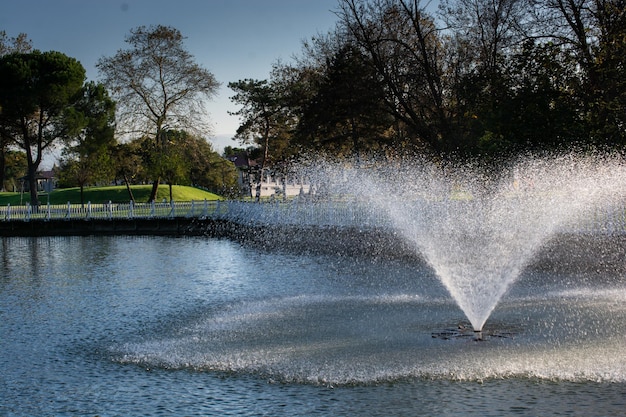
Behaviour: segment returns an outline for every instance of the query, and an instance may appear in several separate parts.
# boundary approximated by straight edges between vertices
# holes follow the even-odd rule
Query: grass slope
[[[95,187],[85,188],[84,193],[84,203],[90,202],[95,204],[111,202],[118,203],[123,203],[131,201],[125,186],[108,186],[106,187]],[[223,198],[215,194],[193,187],[175,185],[172,189],[173,201],[210,200],[218,200]],[[66,204],[68,201],[73,204],[81,204],[80,188],[55,189],[49,196],[50,204]],[[23,194],[17,193],[2,192],[0,195],[0,206],[5,206],[9,204],[13,206],[24,204],[30,202],[30,196],[27,192]],[[146,202],[150,194],[152,185],[138,185],[131,187],[136,202]],[[161,185],[158,190],[156,201],[169,200],[169,186],[165,185]],[[48,200],[48,194],[39,195],[40,203],[47,204]]]

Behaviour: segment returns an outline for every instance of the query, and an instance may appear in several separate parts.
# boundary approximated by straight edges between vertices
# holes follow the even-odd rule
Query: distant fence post
[[[27,215],[25,220],[28,221],[30,221],[31,217],[31,213],[32,207],[29,202],[28,204],[27,202]]]
[[[110,200],[108,203],[108,210],[109,220],[112,220],[113,214],[113,208],[112,203]]]
[[[134,217],[134,202],[131,200],[130,199],[129,206],[129,213],[128,215],[129,219],[133,219]]]
[[[71,218],[71,203],[69,200],[67,203],[67,209],[66,218],[69,219]]]
[[[11,205],[9,204],[7,204],[7,210],[5,218],[7,221],[11,220]]]

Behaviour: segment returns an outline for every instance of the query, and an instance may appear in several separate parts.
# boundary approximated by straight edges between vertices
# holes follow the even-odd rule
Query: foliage
[[[246,79],[232,82],[228,85],[236,94],[230,98],[234,102],[242,106],[240,110],[229,113],[241,118],[242,122],[237,130],[235,138],[240,140],[241,144],[255,144],[264,149],[264,161],[268,159],[270,154],[270,144],[275,145],[286,137],[285,133],[290,127],[289,115],[284,110],[284,102],[281,96],[279,87],[265,80]]]
[[[427,147],[438,152],[447,151],[448,143],[453,142],[451,138],[453,125],[446,95],[444,56],[441,40],[433,19],[418,2],[401,0],[376,1],[370,2],[359,0],[341,0],[339,8],[340,24],[368,58],[371,65],[384,85],[386,105],[398,121],[402,123],[419,147]]]
[[[420,0],[338,0],[336,27],[305,42],[300,56],[288,65],[277,61],[267,80],[243,79],[229,84],[241,123],[235,135],[249,156],[259,162],[258,178],[267,168],[280,173],[294,156],[314,152],[336,157],[376,155],[393,158],[424,152],[439,159],[458,158],[497,160],[513,158],[520,153],[577,148],[625,149],[626,133],[626,0],[442,0],[438,13]],[[198,65],[184,47],[182,34],[175,28],[160,25],[133,29],[125,40],[129,47],[97,62],[104,84],[84,83],[85,72],[79,62],[58,52],[31,51],[31,43],[23,33],[12,39],[0,30],[0,172],[12,180],[26,174],[32,183],[46,148],[65,143],[61,176],[62,184],[82,186],[115,181],[125,183],[129,199],[135,199],[130,184],[154,182],[149,200],[156,199],[159,182],[195,185],[226,194],[237,182],[233,164],[215,153],[204,137],[209,130],[203,100],[212,98],[219,85],[211,73]],[[124,143],[115,143],[114,132]]]
[[[288,147],[290,123],[289,114],[285,111],[280,89],[265,80],[244,79],[237,82],[232,82],[228,85],[236,94],[231,97],[232,101],[242,106],[240,110],[230,114],[241,117],[242,122],[238,129],[235,137],[245,144],[256,143],[263,151],[259,168],[257,182],[257,200],[260,196],[260,180],[267,165],[273,162],[279,162],[280,151]],[[274,153],[274,161],[269,160],[271,156],[270,147],[279,149],[279,152]]]
[[[71,186],[78,185],[82,190],[86,185],[98,183],[110,183],[113,178],[112,152],[115,145],[114,133],[115,129],[115,104],[109,97],[103,85],[90,82],[85,85],[82,96],[69,113],[77,120],[76,124],[85,126],[75,135],[68,138],[61,162],[61,167],[59,171],[60,183],[65,186]]]
[[[21,179],[27,174],[27,167],[26,156],[24,152],[9,150],[4,155],[4,180],[2,190],[11,191],[16,191],[20,190],[21,184]]]
[[[271,96],[272,107],[288,117],[283,122],[284,142],[295,152],[315,151],[336,156],[364,153],[377,153],[389,157],[425,153],[438,158],[460,158],[499,160],[513,158],[519,153],[577,148],[608,148],[623,151],[626,140],[626,2],[622,0],[531,0],[449,0],[441,2],[438,13],[432,13],[428,3],[417,0],[338,0],[336,27],[326,35],[319,35],[304,43],[302,53],[291,65],[276,63],[271,80],[261,85],[247,84],[247,96],[237,95],[232,100],[242,106],[241,115],[250,115],[250,103],[261,103]],[[240,129],[249,133],[250,121],[259,119],[244,116]],[[258,129],[255,142],[263,151],[268,149],[258,140],[264,136]],[[255,99],[251,93],[261,87],[264,93]],[[272,128],[280,132],[282,127],[275,123]]]
[[[167,131],[181,129],[208,129],[203,99],[212,97],[216,92],[219,84],[211,73],[194,62],[193,56],[184,49],[182,34],[175,28],[159,25],[147,27],[142,26],[132,30],[126,40],[130,48],[118,51],[113,57],[101,58],[96,65],[103,77],[103,81],[117,101],[120,112],[120,125],[123,131],[139,133],[143,136],[153,138],[153,144],[148,152],[164,153],[161,158],[152,158],[156,165],[150,167],[151,172],[155,175],[153,193],[149,199],[154,199],[160,175],[175,175],[169,170],[167,160],[175,157],[171,153],[167,156]]]
[[[123,145],[127,151],[122,153],[126,159],[129,153],[138,159],[137,166],[152,167],[157,169],[156,173],[169,184],[187,184],[211,190],[220,193],[230,193],[230,189],[235,187],[237,178],[236,171],[232,163],[218,155],[212,148],[209,142],[202,138],[184,131],[171,130],[163,133],[167,139],[161,150],[157,151],[153,141],[149,138],[142,138]],[[133,182],[142,181],[148,181],[156,172],[148,170],[141,175],[134,177]],[[133,165],[129,164],[125,172],[129,172]]]
[[[5,30],[0,30],[0,57],[12,53],[27,53],[32,51],[32,42],[25,33],[21,33],[14,37],[9,37]]]
[[[191,185],[208,189],[220,194],[230,194],[237,184],[237,175],[236,170],[232,162],[222,157],[214,151],[210,143],[202,138],[183,131],[177,132],[180,137],[180,147],[185,166],[184,178]]]
[[[384,90],[373,69],[367,64],[366,59],[357,47],[348,43],[328,58],[323,76],[319,77],[318,84],[310,99],[304,103],[298,125],[298,132],[308,148],[325,148],[338,155],[355,156],[374,150],[382,145],[381,139],[394,122],[384,104]]]
[[[10,138],[13,144],[25,152],[28,166],[27,174],[33,203],[37,203],[36,181],[35,177],[45,150],[62,139],[68,138],[83,127],[76,118],[70,116],[73,107],[79,98],[85,78],[85,70],[78,61],[59,52],[45,52],[35,51],[31,53],[13,53],[0,57],[0,106],[2,110],[0,121],[1,137]]]
[[[16,187],[16,179],[26,174],[26,170],[16,177],[13,173],[14,166],[11,165],[11,155],[7,154],[12,143],[12,136],[4,134],[4,129],[0,129],[0,189],[4,190],[6,186],[10,187]],[[32,51],[32,43],[28,38],[26,34],[22,33],[15,37],[10,38],[5,31],[0,31],[0,57],[12,53],[26,53]],[[3,111],[0,103],[0,113]],[[9,184],[5,184],[5,180],[8,180]]]
[[[129,141],[131,142],[117,144],[113,151],[113,158],[115,169],[115,176],[116,182],[123,182],[127,188],[129,200],[136,201],[131,189],[129,185],[143,183],[149,180],[146,169],[143,164],[143,153],[141,149],[141,143],[138,141]]]
[[[597,89],[593,98],[593,106],[591,114],[592,134],[595,141],[602,141],[609,146],[623,148],[626,144],[626,135],[624,131],[626,127],[626,0],[608,0],[606,1],[597,1],[597,19],[600,24],[599,41],[595,51],[596,52],[594,66],[598,78]]]

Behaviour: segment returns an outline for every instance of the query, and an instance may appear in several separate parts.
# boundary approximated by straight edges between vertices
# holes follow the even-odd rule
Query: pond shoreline
[[[135,218],[133,219],[81,219],[13,221],[0,221],[0,236],[9,237],[70,236],[111,235],[169,235],[173,236],[189,234],[194,232],[193,226],[197,219],[185,218],[159,218],[147,219]]]
[[[263,250],[285,250],[296,253],[344,256],[424,262],[419,253],[394,231],[381,228],[298,225],[277,225],[243,224],[221,219],[176,217],[152,219],[91,219],[11,221],[0,221],[0,237],[107,236],[156,236],[185,237],[202,236],[228,239]],[[544,245],[528,267],[532,269],[569,271],[578,272],[626,271],[626,235],[578,234],[558,234]]]

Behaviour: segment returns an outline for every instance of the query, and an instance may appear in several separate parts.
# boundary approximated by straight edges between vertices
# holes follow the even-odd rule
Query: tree
[[[571,94],[578,100],[579,110],[587,125],[588,135],[586,140],[594,145],[623,148],[626,143],[626,129],[625,125],[626,103],[625,85],[626,71],[626,2],[622,0],[528,0],[532,6],[536,36],[556,45],[569,54],[576,63],[576,69],[574,73],[578,79],[578,86]]]
[[[161,139],[158,143],[153,141],[148,137],[144,137],[143,148],[146,165],[153,178],[158,177],[162,178],[169,187],[170,202],[173,197],[172,188],[174,183],[184,183],[187,171],[187,161],[184,157],[183,153],[184,141],[179,131],[168,130],[161,133]]]
[[[149,176],[150,172],[143,172],[133,171],[138,166],[150,167],[162,173],[163,180],[168,184],[170,193],[170,201],[172,197],[172,184],[178,184],[189,185],[209,189],[213,191],[224,191],[235,185],[236,179],[236,174],[233,164],[229,161],[220,157],[212,148],[210,143],[195,134],[180,130],[171,130],[162,133],[166,138],[166,144],[158,153],[155,149],[154,141],[148,137],[139,138],[124,145],[123,157],[119,160],[122,164],[120,173],[128,184],[130,176],[140,181],[142,176]]]
[[[164,152],[167,140],[164,132],[177,129],[201,130],[208,127],[203,99],[212,98],[217,91],[219,84],[211,73],[194,62],[193,56],[184,49],[182,34],[175,28],[159,25],[147,27],[142,26],[132,30],[126,41],[131,48],[118,51],[114,56],[101,58],[96,65],[102,75],[104,84],[109,88],[119,107],[120,125],[123,130],[153,137],[155,152]],[[150,201],[154,201],[161,173],[156,171]]]
[[[389,111],[408,128],[418,146],[436,151],[449,151],[450,144],[454,144],[451,119],[446,94],[444,52],[438,30],[432,18],[418,0],[340,0],[338,15],[340,19],[340,23],[367,55],[385,86],[385,99]]]
[[[26,175],[27,171],[27,167],[26,156],[24,152],[13,150],[8,150],[5,155],[5,172],[3,189],[14,192],[18,190],[18,184],[20,183],[20,179]]]
[[[536,37],[549,40],[573,53],[577,60],[580,70],[587,76],[591,75],[594,59],[593,44],[598,35],[598,27],[594,17],[595,3],[601,2],[605,0],[528,0],[530,4],[535,28],[534,33]]]
[[[342,46],[328,59],[313,96],[304,106],[299,122],[299,133],[319,147],[323,147],[338,155],[345,153],[352,154],[358,159],[361,154],[382,147],[382,139],[393,122],[384,101],[384,90],[373,68],[358,48],[349,43]]]
[[[118,143],[113,150],[113,159],[115,170],[115,177],[122,180],[126,186],[130,202],[136,202],[130,185],[141,181],[146,177],[141,150],[141,145],[139,141],[131,141],[126,143]]]
[[[281,98],[280,89],[264,80],[245,79],[237,82],[232,82],[228,85],[236,94],[231,97],[232,101],[242,106],[240,110],[229,113],[240,117],[242,121],[235,136],[244,144],[256,143],[263,151],[258,174],[256,195],[257,201],[260,197],[261,183],[266,167],[270,164],[270,145],[278,145],[290,139],[288,131],[290,128],[289,117],[284,108],[284,103]]]
[[[76,120],[76,124],[85,126],[75,136],[68,138],[67,145],[64,150],[62,164],[62,175],[65,182],[77,183],[80,188],[81,204],[84,204],[84,186],[99,181],[110,181],[114,176],[112,160],[112,152],[115,146],[115,104],[110,98],[103,85],[90,82],[85,85],[83,95],[69,112]]]
[[[211,144],[201,137],[184,131],[169,131],[168,137],[173,146],[177,147],[178,163],[177,167],[172,166],[172,172],[175,172],[181,183],[198,187],[206,188],[219,193],[229,192],[229,189],[236,185],[237,176],[235,168],[232,162],[221,157],[218,153],[213,150]]]
[[[596,0],[596,16],[599,31],[597,51],[595,57],[594,67],[598,78],[598,87],[595,91],[593,128],[596,141],[601,140],[610,146],[615,146],[623,149],[626,144],[626,0]]]
[[[449,28],[455,32],[459,38],[463,40],[463,46],[468,49],[472,60],[471,64],[487,75],[499,72],[506,53],[523,39],[523,29],[526,13],[526,3],[522,0],[455,0],[451,1],[445,0],[440,4],[440,11]]]
[[[76,118],[68,116],[68,112],[76,103],[80,96],[85,78],[85,70],[78,61],[59,52],[45,52],[35,51],[31,53],[11,53],[0,58],[0,106],[2,110],[0,117],[1,136],[10,138],[14,144],[26,152],[28,168],[27,174],[31,197],[31,204],[38,205],[36,175],[45,150],[61,139],[68,138],[83,127],[76,124]]]
[[[20,33],[17,37],[9,38],[5,31],[0,31],[0,57],[12,53],[26,53],[32,51],[32,42],[28,39],[26,34]],[[9,136],[2,135],[3,130],[0,128],[0,189],[4,189],[4,183],[7,172],[6,160],[8,148],[12,138]]]
[[[519,51],[523,43],[527,12],[527,3],[522,0],[444,0],[439,7],[440,15],[445,25],[447,49],[450,55],[454,57],[451,63],[452,77],[448,90],[453,92],[453,111],[459,127],[457,134],[457,148],[460,153],[465,154],[487,153],[491,155],[513,148],[514,138],[511,138],[511,125],[509,119],[518,117],[508,112],[517,110],[512,106],[512,96],[516,94],[515,83],[509,70],[511,61]]]
[[[25,33],[18,34],[18,36],[10,38],[7,34],[3,29],[0,33],[0,57],[12,53],[26,53],[32,51],[32,42]]]
[[[577,78],[575,74],[576,63],[557,46],[549,43],[540,45],[529,39],[518,52],[509,54],[498,71],[498,88],[489,94],[485,94],[487,81],[476,74],[466,76],[462,90],[459,94],[463,99],[465,112],[473,117],[467,117],[467,140],[471,143],[470,154],[491,159],[501,159],[528,151],[544,151],[569,148],[574,144],[580,145],[588,134],[583,118],[579,111],[578,100],[572,95],[572,91],[577,88]]]

